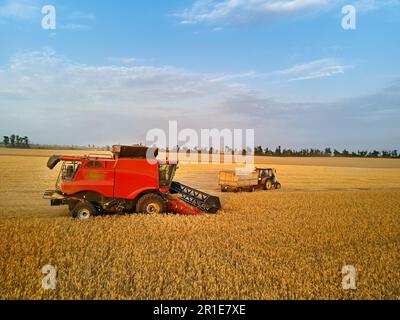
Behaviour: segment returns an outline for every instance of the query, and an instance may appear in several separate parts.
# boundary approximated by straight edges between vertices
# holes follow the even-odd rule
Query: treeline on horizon
[[[397,150],[386,150],[380,151],[376,150],[370,151],[364,150],[350,151],[346,149],[340,151],[329,147],[323,149],[313,148],[294,149],[278,147],[274,149],[267,147],[258,146],[253,149],[249,148],[241,150],[233,150],[229,147],[225,147],[224,154],[234,154],[262,156],[281,157],[347,157],[370,158],[400,158],[400,152]],[[3,136],[3,140],[0,144],[8,148],[22,148],[43,149],[50,148],[67,150],[68,149],[77,150],[112,151],[112,146],[102,146],[90,145],[86,146],[68,145],[54,145],[32,144],[31,145],[29,137],[13,134],[9,136]],[[211,147],[208,149],[205,148],[201,149],[197,148],[191,149],[184,147],[177,146],[172,150],[159,148],[163,152],[183,152],[188,154],[193,153],[204,153],[215,154],[222,152]]]
[[[9,148],[30,148],[30,141],[28,137],[26,136],[20,136],[16,134],[13,134],[9,136],[3,136],[3,140],[2,144]]]
[[[398,150],[391,150],[377,151],[379,150],[368,151],[364,150],[352,151],[345,149],[341,151],[328,147],[323,150],[317,148],[303,149],[298,150],[290,149],[282,149],[280,146],[274,150],[267,148],[264,149],[260,146],[255,148],[254,154],[257,156],[268,156],[291,157],[345,157],[376,158],[380,157],[385,158],[399,158],[400,156]]]
[[[287,148],[277,147],[275,150],[268,147],[264,148],[261,146],[257,146],[253,150],[249,148],[241,150],[233,150],[227,147],[225,149],[225,154],[236,154],[261,156],[282,157],[348,157],[371,158],[400,158],[400,154],[398,150],[380,151],[377,150],[369,151],[364,150],[352,151],[345,149],[341,151],[328,147],[322,150],[317,148],[304,148],[299,150]],[[185,153],[207,152],[207,149],[197,149],[191,150],[187,148],[181,148],[178,146],[171,151],[174,152],[187,152]],[[215,150],[211,147],[208,151],[208,154],[221,153],[219,150]],[[167,149],[161,149],[161,151],[171,152]]]

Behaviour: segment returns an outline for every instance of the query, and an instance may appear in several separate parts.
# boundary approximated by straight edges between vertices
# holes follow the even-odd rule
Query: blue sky
[[[94,144],[132,143],[145,140],[146,131],[153,128],[166,128],[169,120],[177,120],[180,128],[255,128],[257,144],[290,147],[315,147],[400,149],[400,31],[400,1],[392,0],[327,1],[323,0],[272,0],[108,1],[83,0],[78,1],[0,0],[0,134],[17,133],[30,136],[37,143]],[[41,26],[41,7],[48,4],[56,6],[57,30],[43,30]],[[357,30],[345,30],[341,27],[342,7],[351,3],[357,10]]]

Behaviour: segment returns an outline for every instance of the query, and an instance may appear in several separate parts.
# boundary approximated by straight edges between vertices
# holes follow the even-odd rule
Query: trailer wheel
[[[79,202],[75,207],[72,212],[73,217],[80,220],[84,220],[88,219],[93,216],[97,213],[97,209],[96,208],[92,203],[88,202]]]
[[[138,200],[137,205],[137,211],[138,213],[151,214],[157,214],[165,212],[165,202],[159,195],[152,193],[143,196]]]

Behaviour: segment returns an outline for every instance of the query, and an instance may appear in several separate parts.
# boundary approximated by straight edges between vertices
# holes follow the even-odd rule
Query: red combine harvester
[[[173,181],[178,162],[162,161],[156,160],[158,150],[140,146],[113,146],[113,155],[63,156],[55,155],[49,158],[47,165],[49,169],[53,169],[62,161],[62,166],[56,184],[56,189],[45,191],[44,198],[51,200],[51,206],[68,205],[72,216],[79,219],[85,219],[103,213],[131,213],[135,212],[150,214],[167,212],[180,214],[197,215],[205,213],[216,213],[221,207],[219,198]]]

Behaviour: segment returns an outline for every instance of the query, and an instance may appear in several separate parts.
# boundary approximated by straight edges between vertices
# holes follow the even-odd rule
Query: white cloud
[[[325,7],[329,5],[329,1],[325,0],[225,0],[221,1],[209,0],[197,0],[191,7],[186,9],[182,12],[177,14],[181,19],[181,24],[212,23],[224,22],[229,23],[248,23],[273,19],[283,16],[290,16],[308,13]]]
[[[76,31],[85,30],[90,28],[90,27],[96,19],[95,15],[92,13],[87,13],[79,11],[76,11],[68,15],[66,15],[65,23],[60,24],[60,28],[62,29]]]
[[[374,93],[345,99],[338,98],[331,102],[313,102],[289,100],[283,98],[279,99],[264,96],[254,93],[243,94],[229,97],[223,104],[227,113],[242,114],[244,123],[250,123],[256,130],[256,142],[265,145],[302,146],[307,148],[311,146],[320,147],[332,146],[336,148],[365,149],[399,149],[400,133],[398,127],[400,119],[400,77],[385,88],[378,90]]]
[[[394,82],[393,86],[374,95],[329,103],[312,103],[271,97],[238,81],[260,76],[252,72],[233,74],[204,74],[167,66],[161,67],[137,65],[120,66],[79,64],[60,55],[49,48],[41,52],[30,52],[17,55],[6,65],[0,68],[0,127],[3,133],[19,132],[28,135],[34,142],[84,145],[89,143],[102,144],[143,142],[148,129],[165,128],[170,120],[177,120],[180,129],[191,128],[198,130],[202,128],[256,128],[256,138],[263,146],[272,144],[318,146],[334,145],[337,140],[347,141],[344,147],[362,147],[374,141],[379,148],[396,146],[398,142],[398,123],[400,119],[399,105],[400,101],[399,88],[400,82]],[[333,59],[322,59],[315,62],[296,66],[276,72],[283,76],[293,78],[304,76],[320,69],[330,61],[332,67],[338,65]]]
[[[107,59],[109,61],[115,63],[125,64],[129,65],[130,64],[134,64],[145,61],[144,59],[140,59],[132,57],[111,57]]]
[[[296,17],[305,15],[323,10],[328,10],[350,4],[355,5],[359,11],[370,11],[389,6],[396,6],[400,5],[400,0],[358,0],[354,2],[343,0],[196,0],[191,7],[180,12],[174,15],[181,19],[180,23],[184,25],[191,25],[200,23],[213,24],[245,24],[261,22],[267,22],[286,17]]]
[[[68,84],[74,85],[74,90],[65,92],[74,95],[78,94],[84,96],[89,100],[93,93],[115,91],[111,96],[119,95],[122,99],[133,100],[166,98],[180,92],[196,92],[203,94],[210,89],[211,82],[206,75],[193,73],[180,69],[172,67],[132,66],[114,66],[108,65],[102,66],[84,65],[75,63],[57,54],[51,48],[44,51],[20,54],[13,58],[10,67],[2,70],[14,81],[1,84],[5,87],[19,87],[22,79],[28,76],[31,81],[21,86],[22,88],[29,84],[32,90],[26,90],[27,96],[32,96],[32,92],[39,92],[57,95],[58,89],[53,92],[51,88],[71,88]],[[63,83],[67,86],[61,85],[58,81],[63,77]],[[126,62],[132,62],[132,58],[127,58]],[[46,81],[50,81],[51,86],[47,85]],[[152,93],[147,96],[148,91]],[[85,89],[81,90],[83,85]]]
[[[216,75],[209,78],[209,81],[214,82],[222,81],[233,80],[248,78],[254,78],[259,76],[256,72],[252,71],[249,72],[232,74],[226,74]]]
[[[0,1],[0,23],[2,19],[13,19],[30,21],[34,21],[35,19],[40,22],[43,16],[41,10],[43,5],[48,4],[41,0],[6,0],[2,2]],[[93,13],[87,13],[79,11],[75,11],[71,13],[68,7],[60,6],[56,6],[57,17],[60,21],[59,25],[60,29],[71,30],[81,30],[88,29],[92,25],[96,18]]]
[[[363,12],[376,10],[383,7],[392,6],[396,6],[400,5],[400,0],[357,0],[359,1],[355,1],[352,5],[354,5],[356,9]]]
[[[336,75],[345,73],[346,70],[353,67],[353,66],[342,64],[331,58],[322,59],[316,60],[303,64],[296,65],[292,67],[286,69],[273,72],[273,74],[277,75],[290,76],[289,81],[295,81],[308,80],[320,78],[329,77]]]
[[[95,21],[96,18],[94,14],[92,13],[87,13],[79,11],[74,11],[76,12],[71,13],[68,18],[72,20],[82,20],[91,21]]]
[[[70,143],[86,143],[120,137],[141,137],[149,128],[160,127],[175,119],[190,127],[223,121],[221,117],[216,115],[218,107],[227,96],[237,94],[244,89],[231,79],[215,79],[217,75],[190,72],[186,70],[168,66],[161,67],[137,65],[92,65],[76,63],[48,49],[42,52],[32,52],[19,54],[12,59],[9,65],[0,68],[0,109],[3,115],[0,120],[0,127],[7,131],[21,130],[25,132],[30,130],[35,131],[35,141]],[[229,114],[224,119],[229,123]],[[43,132],[40,128],[47,128]]]
[[[89,26],[84,24],[69,23],[60,25],[61,30],[62,29],[69,30],[84,30],[89,28]]]
[[[5,18],[17,19],[22,20],[28,20],[33,18],[36,16],[40,15],[40,9],[36,1],[22,0],[6,0],[0,6],[0,17]]]

